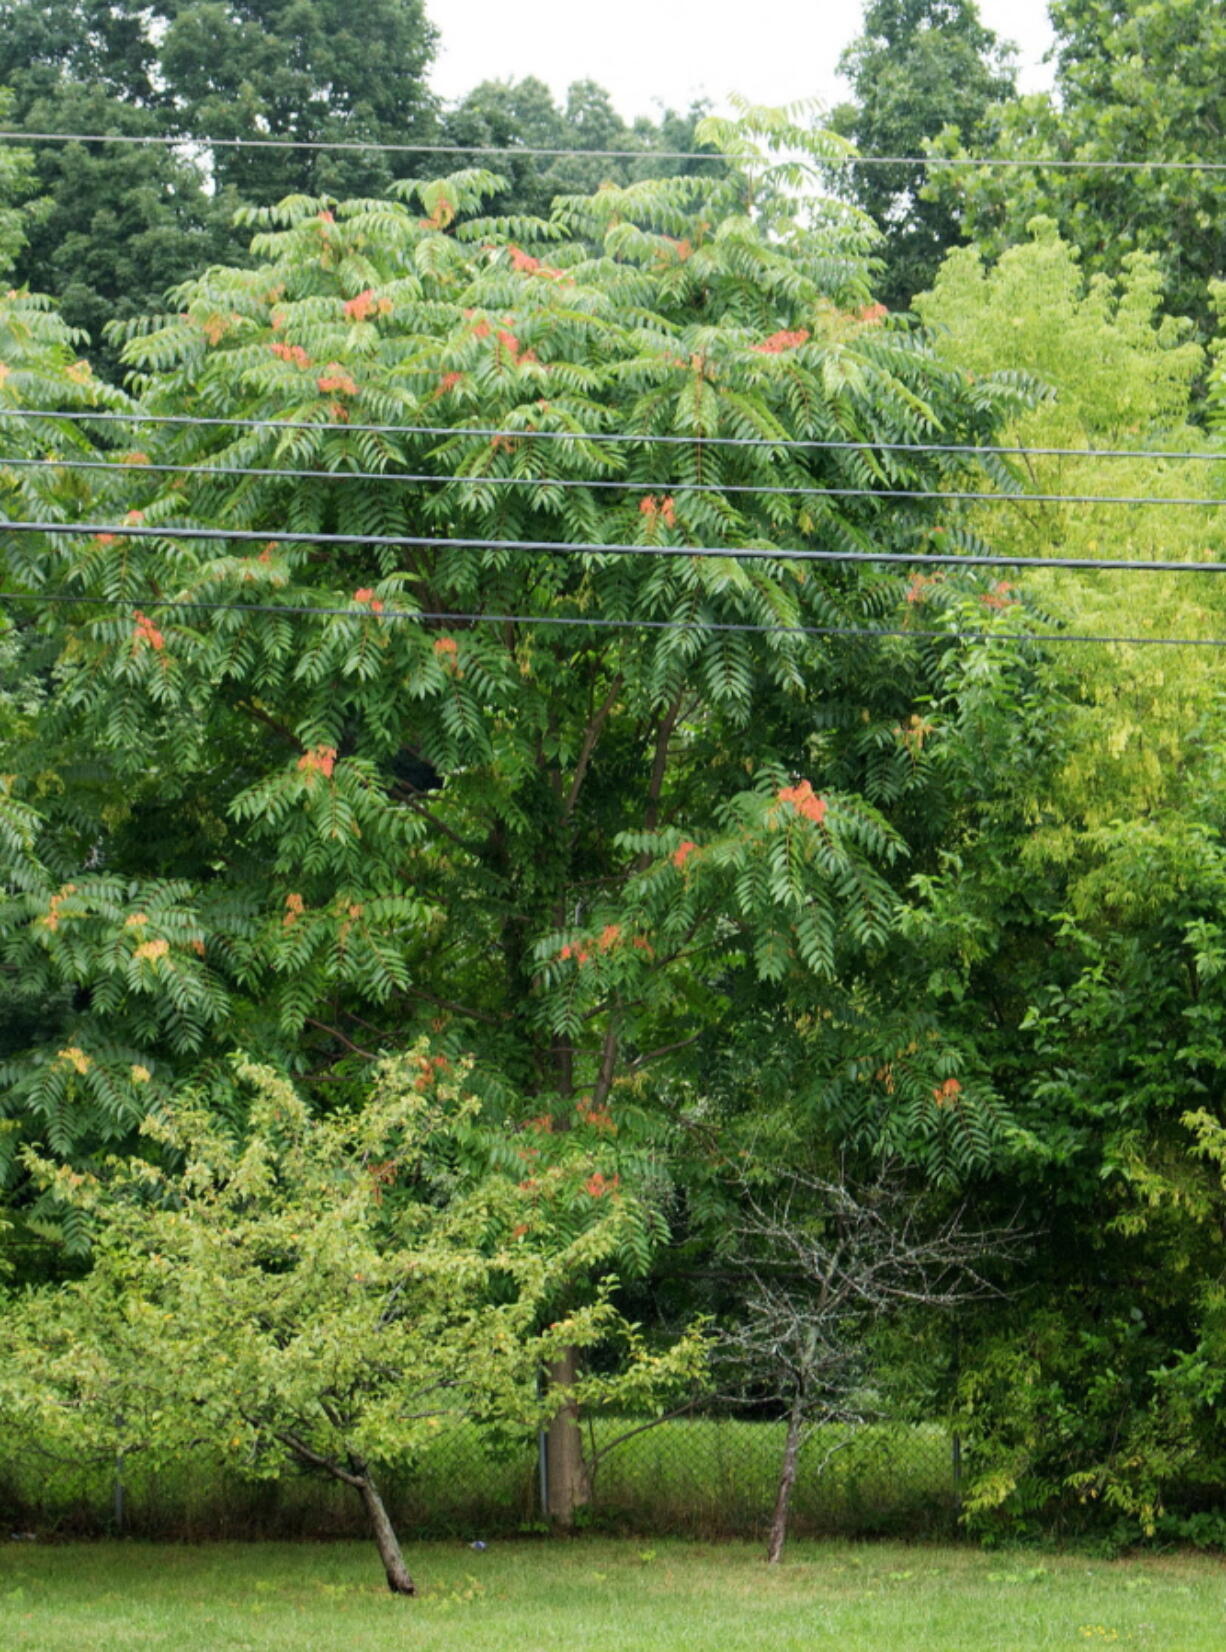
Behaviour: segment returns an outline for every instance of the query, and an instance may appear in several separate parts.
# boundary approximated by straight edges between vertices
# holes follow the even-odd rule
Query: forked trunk
[[[563,1407],[550,1419],[546,1444],[546,1479],[549,1519],[564,1530],[573,1527],[577,1510],[590,1500],[590,1485],[584,1460],[577,1408],[572,1404]],[[560,1360],[549,1367],[548,1378],[551,1385],[572,1385],[576,1375],[576,1350],[569,1347]]]
[[[396,1594],[413,1597],[416,1593],[415,1585],[407,1569],[398,1540],[373,1477],[366,1470],[355,1483],[369,1517],[375,1542],[384,1567],[389,1590]]]
[[[794,1404],[788,1419],[787,1433],[769,1536],[768,1563],[775,1564],[780,1561],[786,1539],[790,1503],[797,1472],[800,1453],[803,1442],[803,1409],[798,1399]]]

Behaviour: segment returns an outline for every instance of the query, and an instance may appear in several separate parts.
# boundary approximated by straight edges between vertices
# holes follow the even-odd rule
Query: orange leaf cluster
[[[586,1190],[591,1197],[598,1198],[614,1194],[621,1183],[619,1176],[615,1175],[607,1179],[602,1172],[596,1171],[584,1184]]]
[[[339,393],[349,395],[356,395],[358,391],[357,384],[340,363],[329,362],[324,374],[317,379],[318,389],[323,393]]]
[[[42,921],[47,929],[53,932],[59,928],[59,908],[63,901],[76,892],[77,886],[70,883],[62,886],[59,892],[50,897],[48,912]]]
[[[372,315],[385,315],[390,313],[393,307],[392,302],[389,298],[376,298],[372,289],[368,288],[346,302],[343,307],[345,313],[349,318],[360,321],[366,320]]]
[[[512,269],[520,273],[537,274],[546,279],[558,280],[564,279],[564,272],[554,267],[542,264],[540,260],[526,253],[516,245],[509,244],[507,250],[510,256]]]
[[[330,746],[320,745],[309,749],[298,761],[297,767],[300,771],[308,773],[322,773],[327,779],[332,776],[338,749]]]
[[[991,588],[990,592],[981,595],[979,599],[982,605],[990,609],[1003,610],[1015,605],[1016,599],[1009,594],[1015,588],[1009,581],[997,581]]]
[[[932,1092],[935,1103],[939,1107],[949,1105],[960,1095],[962,1087],[956,1078],[948,1078]]]
[[[224,316],[218,313],[212,313],[201,323],[201,327],[208,343],[214,346],[220,342],[232,325],[239,318],[235,315]]]
[[[135,621],[133,636],[135,645],[143,641],[157,652],[162,652],[165,648],[165,640],[162,633],[153,622],[142,612],[137,610],[134,617]]]
[[[586,1100],[582,1098],[576,1104],[576,1110],[582,1122],[603,1133],[617,1134],[617,1127],[608,1106],[591,1107]]]
[[[689,857],[698,851],[699,846],[691,840],[684,840],[674,852],[671,857],[673,865],[678,869],[683,869]]]
[[[441,1054],[419,1061],[419,1076],[414,1083],[414,1090],[420,1093],[426,1092],[439,1075],[450,1069],[451,1063],[446,1056]]]
[[[373,589],[364,587],[354,591],[354,601],[359,604],[369,604],[372,613],[379,614],[383,612],[384,604],[374,594]]]
[[[436,230],[440,230],[444,228],[451,222],[455,215],[455,208],[452,202],[445,196],[441,196],[431,216],[419,220],[420,227]]]
[[[280,359],[292,363],[301,368],[308,368],[311,364],[311,358],[302,346],[278,341],[270,345],[271,352]]]
[[[912,576],[906,592],[906,599],[909,604],[919,604],[927,601],[930,588],[942,582],[944,576],[940,573],[930,574],[920,573]]]
[[[170,949],[168,941],[162,937],[141,942],[134,950],[134,957],[146,960],[153,961],[167,955]]]
[[[879,324],[888,314],[888,307],[878,302],[861,309],[858,313],[858,319],[862,322],[868,324]]]
[[[658,501],[654,495],[647,495],[640,501],[639,510],[653,526],[658,516],[668,527],[676,526],[675,502],[672,496],[667,496]]]
[[[752,346],[753,350],[758,353],[778,354],[786,350],[802,346],[811,336],[806,328],[792,331],[785,330],[777,332],[759,344]]]
[[[814,794],[809,780],[803,780],[795,786],[782,788],[777,794],[780,802],[791,803],[798,814],[816,824],[822,824],[827,811],[826,800]]]
[[[290,894],[285,897],[285,916],[280,920],[286,929],[292,929],[301,916],[304,903],[301,895]]]
[[[455,639],[449,636],[444,636],[435,640],[432,646],[434,654],[442,659],[455,660],[458,653],[458,645]]]
[[[441,376],[439,386],[440,392],[447,393],[462,383],[465,377],[464,373],[459,371],[449,371]]]

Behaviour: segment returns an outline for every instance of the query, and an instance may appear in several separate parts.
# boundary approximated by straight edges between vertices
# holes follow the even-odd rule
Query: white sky
[[[861,0],[614,0],[611,5],[588,0],[427,0],[427,8],[442,36],[432,84],[445,99],[455,99],[485,79],[541,78],[559,97],[573,80],[593,79],[605,87],[624,118],[656,113],[661,103],[683,110],[694,97],[706,97],[724,111],[729,93],[738,92],[759,103],[778,104],[815,96],[828,105],[847,95],[835,72],[840,52],[860,30]],[[1050,84],[1050,70],[1040,62],[1052,40],[1045,0],[979,0],[982,19],[1002,37],[1017,44],[1023,91],[1040,90]]]

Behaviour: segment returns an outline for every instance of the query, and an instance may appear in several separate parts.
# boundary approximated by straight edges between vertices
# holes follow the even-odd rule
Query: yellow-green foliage
[[[244,1131],[234,1132],[190,1094],[145,1121],[143,1156],[113,1161],[98,1174],[75,1172],[29,1152],[27,1166],[62,1201],[84,1211],[94,1230],[94,1266],[81,1280],[16,1294],[5,1306],[6,1357],[0,1379],[0,1416],[13,1440],[31,1434],[71,1461],[107,1461],[136,1449],[163,1463],[203,1445],[241,1474],[272,1479],[290,1462],[342,1478],[355,1461],[403,1462],[457,1425],[477,1421],[527,1435],[566,1397],[589,1408],[651,1406],[664,1389],[696,1380],[703,1361],[700,1340],[690,1336],[658,1355],[613,1308],[608,1266],[637,1217],[632,1199],[595,1176],[581,1151],[560,1158],[531,1181],[492,1171],[471,1136],[479,1109],[450,1063],[419,1048],[384,1065],[364,1106],[319,1121],[282,1076],[247,1061],[235,1063],[250,1108]],[[536,1375],[565,1349],[611,1345],[623,1355],[541,1399]]]
[[[1141,450],[1138,458],[1035,456],[1015,461],[1016,476],[1026,492],[1154,498],[1152,505],[1018,503],[983,507],[977,520],[1002,554],[1171,561],[1226,560],[1226,517],[1220,509],[1170,501],[1220,498],[1221,466],[1166,455],[1212,451],[1206,436],[1189,422],[1192,398],[1205,357],[1182,322],[1160,314],[1161,286],[1155,258],[1133,254],[1120,281],[1082,274],[1075,249],[1060,239],[1051,220],[1035,219],[1029,243],[1011,248],[990,268],[972,247],[948,256],[932,291],[916,301],[922,317],[938,332],[938,349],[972,375],[1009,368],[1033,372],[1051,388],[1049,400],[1016,418],[1003,439],[1020,446]],[[1054,651],[1053,678],[1075,703],[1070,741],[1053,796],[1034,799],[1035,813],[1057,821],[1039,839],[1043,854],[1068,854],[1071,828],[1098,826],[1132,810],[1151,808],[1177,795],[1191,730],[1204,718],[1212,699],[1212,654],[1197,650],[1070,644]],[[1226,637],[1226,586],[1217,575],[1055,571],[1025,576],[1023,587],[1030,600],[1073,634]]]

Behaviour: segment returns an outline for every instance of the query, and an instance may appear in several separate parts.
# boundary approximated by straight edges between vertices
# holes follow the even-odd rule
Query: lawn
[[[478,1553],[459,1543],[414,1545],[409,1558],[424,1593],[416,1600],[396,1600],[383,1590],[372,1547],[359,1543],[177,1546],[105,1543],[53,1545],[6,1543],[0,1553],[0,1652],[230,1652],[388,1652],[411,1645],[415,1652],[690,1652],[791,1652],[825,1645],[843,1652],[1029,1652],[1032,1648],[1149,1647],[1158,1652],[1218,1652],[1226,1638],[1226,1562],[1191,1554],[1112,1561],[1024,1552],[989,1553],[969,1547],[797,1542],[784,1566],[769,1571],[757,1546],[586,1539],[495,1543]]]

